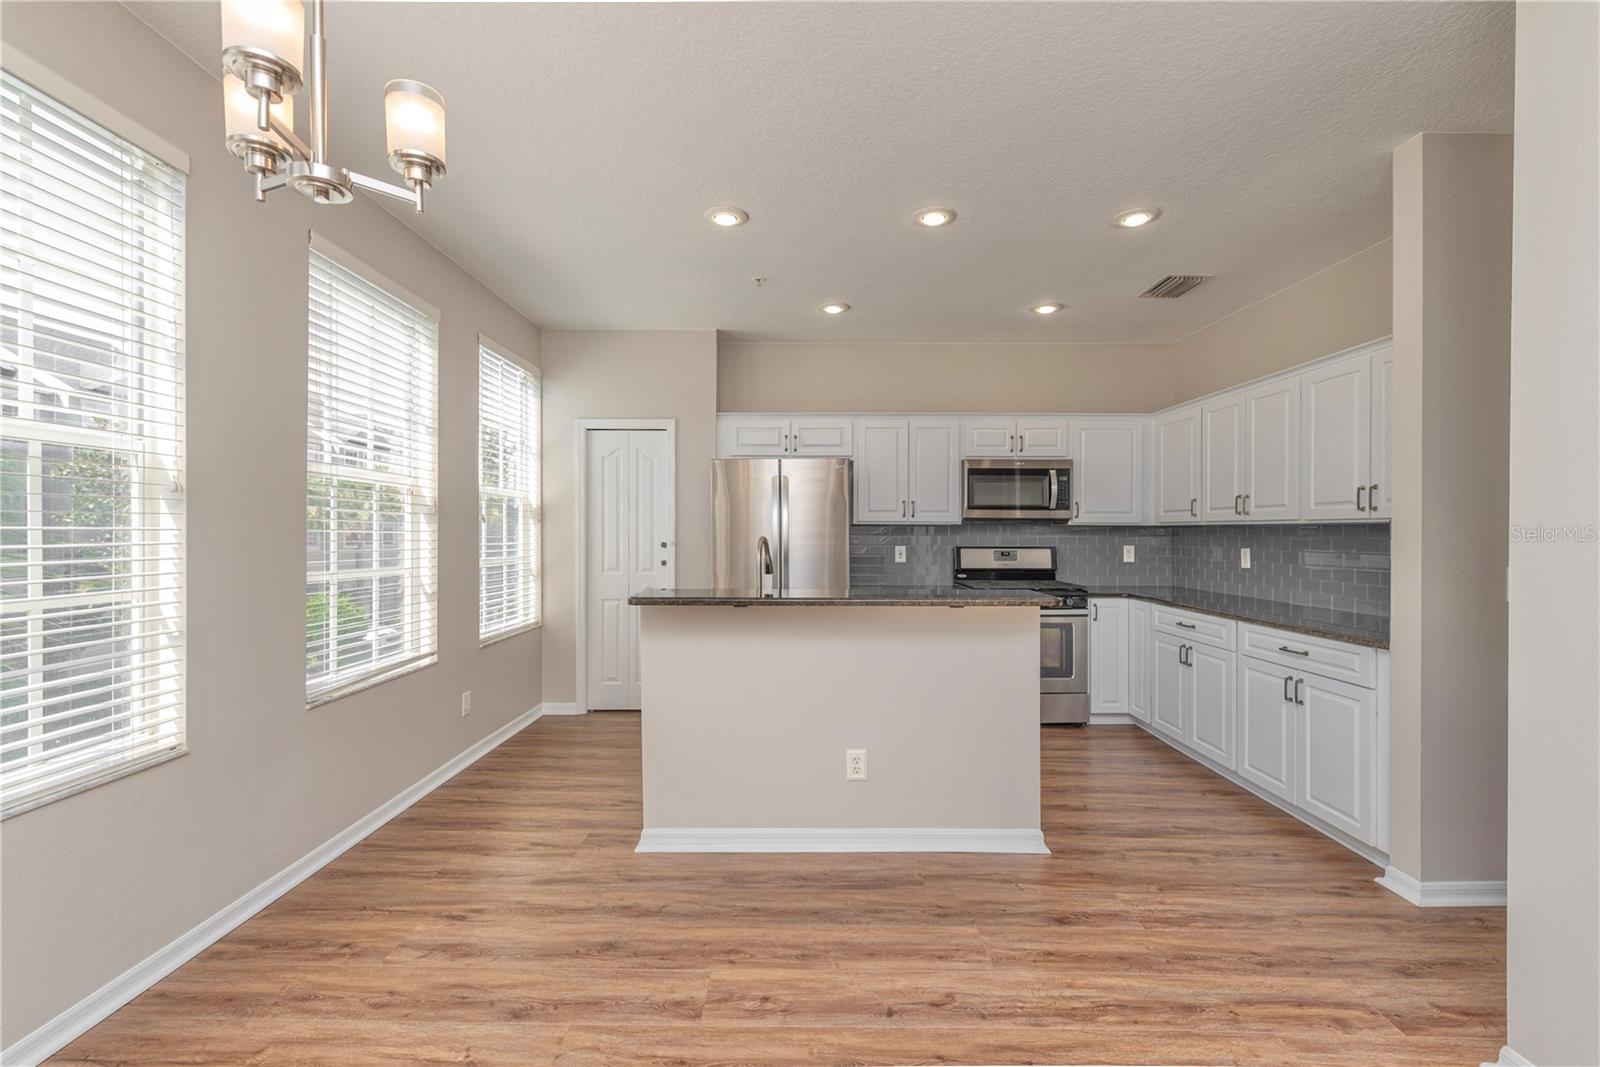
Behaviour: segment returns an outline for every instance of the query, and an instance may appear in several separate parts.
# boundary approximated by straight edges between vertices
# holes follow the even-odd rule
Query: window
[[[4,71],[0,76],[0,433],[0,813],[13,815],[184,751],[182,419],[185,174]]]
[[[480,640],[486,640],[540,623],[540,380],[537,373],[483,344],[479,346],[479,444],[480,534],[479,559]]]
[[[307,516],[306,668],[307,702],[317,702],[429,663],[436,659],[436,419],[437,315],[386,282],[381,284],[332,246],[314,238],[310,258]]]

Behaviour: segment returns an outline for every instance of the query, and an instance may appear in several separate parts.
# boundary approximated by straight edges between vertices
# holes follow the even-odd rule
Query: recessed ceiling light
[[[829,315],[838,315],[850,310],[850,305],[840,302],[830,302],[820,305],[819,310]]]
[[[745,211],[732,207],[719,207],[707,211],[705,217],[719,227],[735,227],[743,224],[748,221],[749,216]]]
[[[1118,226],[1126,228],[1139,228],[1157,219],[1161,213],[1160,208],[1147,208],[1128,211],[1117,216],[1115,222]]]
[[[1062,310],[1064,305],[1054,302],[1048,302],[1035,305],[1029,309],[1034,313],[1041,316],[1047,316],[1052,315]]]
[[[938,228],[949,224],[956,219],[956,212],[952,209],[938,207],[921,210],[915,216],[916,221],[924,227],[933,228]]]

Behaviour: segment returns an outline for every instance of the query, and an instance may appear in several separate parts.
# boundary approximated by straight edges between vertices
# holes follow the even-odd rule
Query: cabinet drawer
[[[1154,607],[1153,627],[1158,630],[1181,636],[1217,647],[1230,650],[1236,648],[1236,625],[1232,620],[1160,605]]]
[[[1370,689],[1376,686],[1376,655],[1371,648],[1250,624],[1241,624],[1239,628],[1239,645],[1242,653],[1285,666],[1295,671],[1346,682]]]

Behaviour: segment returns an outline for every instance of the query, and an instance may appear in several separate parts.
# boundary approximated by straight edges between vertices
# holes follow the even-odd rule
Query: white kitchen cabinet
[[[1146,420],[1135,418],[1080,418],[1072,421],[1071,445],[1072,467],[1073,521],[1080,524],[1135,525],[1143,521],[1143,444]]]
[[[1200,443],[1200,408],[1192,407],[1161,416],[1157,421],[1155,429],[1155,520],[1159,523],[1193,523],[1199,521]]]
[[[1376,691],[1310,674],[1297,675],[1292,686],[1298,717],[1298,748],[1296,804],[1308,814],[1364,843],[1375,841],[1375,817],[1372,780],[1375,769],[1375,729],[1377,713]]]
[[[1388,496],[1391,476],[1390,443],[1392,433],[1393,385],[1394,358],[1392,345],[1387,345],[1372,355],[1371,435],[1372,439],[1371,468],[1367,506],[1370,517],[1377,519],[1389,519]]]
[[[908,421],[908,467],[909,519],[917,523],[932,524],[955,524],[962,520],[962,480],[959,421],[951,418],[916,418]]]
[[[774,456],[851,457],[853,449],[854,419],[847,416],[808,415],[804,416],[718,415],[718,456],[724,458],[765,457]]]
[[[1366,502],[1371,480],[1371,354],[1364,352],[1314,368],[1301,375],[1302,481],[1302,519],[1307,521],[1369,519]]]
[[[1064,417],[1044,416],[980,416],[961,419],[962,456],[969,458],[1022,458],[1039,457],[1062,458],[1070,456],[1070,421]]]
[[[904,419],[863,419],[856,420],[854,428],[854,459],[853,464],[854,522],[859,523],[909,523],[909,421]]]
[[[1209,402],[1201,409],[1202,475],[1199,493],[1201,518],[1209,522],[1239,522],[1244,518],[1243,499],[1246,490],[1243,485],[1244,425],[1244,397],[1236,392]]]
[[[1236,680],[1236,656],[1233,652],[1191,643],[1186,657],[1187,665],[1186,697],[1190,705],[1186,717],[1186,742],[1192,750],[1229,769],[1234,767],[1234,699]]]
[[[1294,672],[1279,664],[1242,655],[1239,659],[1236,717],[1237,756],[1236,771],[1248,782],[1287,803],[1295,803],[1297,751],[1297,707],[1293,701]]]
[[[1127,694],[1128,711],[1138,722],[1147,723],[1151,721],[1150,674],[1151,646],[1151,605],[1144,601],[1127,599]]]
[[[1122,598],[1098,598],[1090,600],[1089,648],[1090,661],[1089,686],[1091,715],[1126,714],[1129,710],[1128,601]]]
[[[1290,522],[1299,519],[1301,508],[1300,475],[1300,420],[1301,382],[1292,376],[1255,387],[1244,394],[1243,505],[1246,520],[1254,522]]]
[[[1151,650],[1153,661],[1152,678],[1151,727],[1180,744],[1186,743],[1186,713],[1188,702],[1185,696],[1188,669],[1186,665],[1188,642],[1169,634],[1152,630]]]

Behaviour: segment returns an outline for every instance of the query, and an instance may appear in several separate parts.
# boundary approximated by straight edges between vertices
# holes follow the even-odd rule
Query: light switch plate
[[[1135,562],[1135,546],[1130,544],[1122,546],[1122,561],[1125,563],[1131,563]]]
[[[905,545],[896,545],[894,551],[895,563],[905,563],[907,560],[907,550]]]
[[[1250,569],[1251,565],[1251,549],[1248,547],[1241,547],[1240,552],[1240,565],[1241,569]]]

